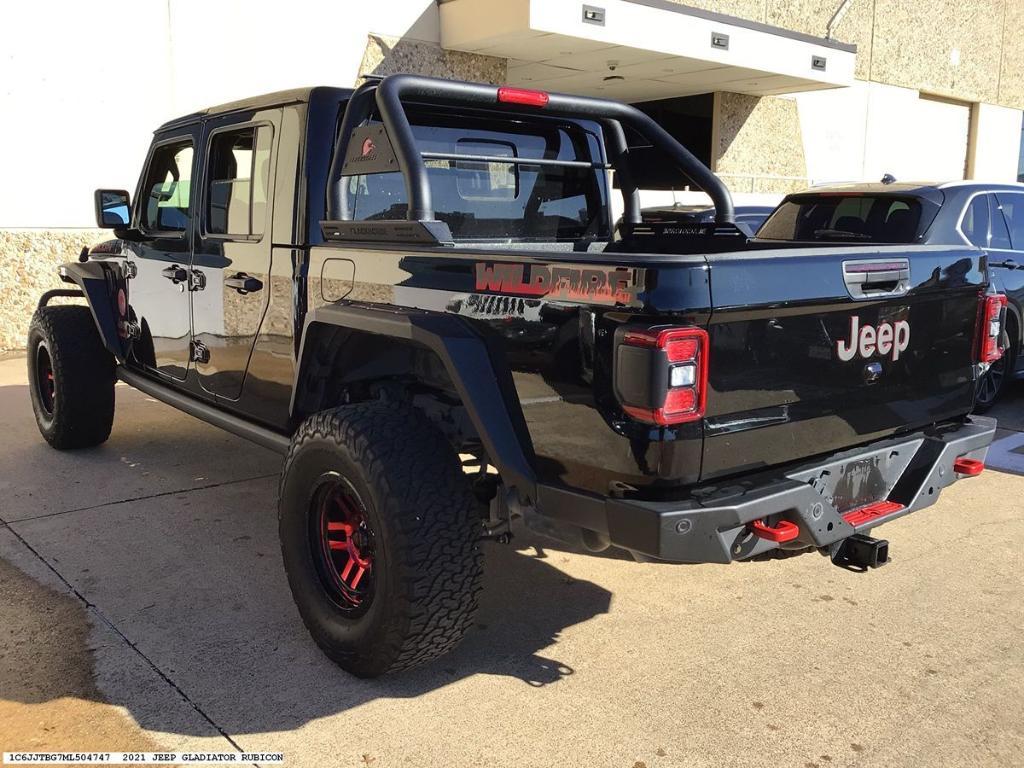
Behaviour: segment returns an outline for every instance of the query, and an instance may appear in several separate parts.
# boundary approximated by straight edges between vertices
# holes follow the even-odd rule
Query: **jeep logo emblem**
[[[840,360],[846,362],[857,356],[868,358],[877,354],[881,356],[891,355],[892,361],[898,360],[901,353],[908,349],[910,336],[910,323],[904,319],[893,323],[883,322],[876,328],[870,325],[860,326],[859,316],[852,316],[850,320],[849,340],[839,339],[836,343],[837,354]]]

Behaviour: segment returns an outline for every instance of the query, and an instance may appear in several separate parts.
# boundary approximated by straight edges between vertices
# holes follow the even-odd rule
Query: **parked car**
[[[996,423],[971,412],[978,355],[991,355],[1002,308],[988,296],[984,254],[968,247],[891,248],[880,261],[877,246],[748,250],[724,184],[642,111],[613,101],[397,74],[350,90],[318,88],[268,95],[189,114],[157,128],[136,192],[99,190],[96,221],[118,236],[59,268],[70,288],[44,295],[30,326],[28,353],[33,410],[42,436],[57,449],[88,447],[107,440],[114,417],[114,380],[284,455],[277,505],[283,563],[300,615],[320,648],[342,667],[364,677],[411,667],[448,651],[470,627],[481,586],[481,538],[508,540],[511,517],[595,551],[616,545],[644,558],[683,563],[725,563],[818,550],[842,567],[864,570],[887,562],[888,543],[868,535],[876,526],[933,504],[946,485],[980,472]],[[634,226],[613,240],[607,163],[629,176],[623,125],[646,139],[712,196],[714,227]],[[625,220],[640,223],[638,190],[622,189]],[[49,306],[58,293],[83,295],[89,306]],[[466,473],[458,454],[471,454],[479,471]]]
[[[966,181],[939,183],[908,183],[848,184],[819,188],[786,196],[756,234],[756,239],[773,248],[781,242],[875,244],[967,245],[984,249],[993,287],[1008,298],[1006,353],[990,364],[979,380],[976,409],[981,413],[991,407],[1004,389],[1007,380],[1024,377],[1024,321],[1024,183],[997,184]]]

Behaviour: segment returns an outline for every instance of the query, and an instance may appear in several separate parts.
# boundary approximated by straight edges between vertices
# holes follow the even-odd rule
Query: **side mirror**
[[[129,193],[124,190],[101,190],[95,191],[95,211],[98,228],[109,229],[127,229],[130,225],[130,200]]]

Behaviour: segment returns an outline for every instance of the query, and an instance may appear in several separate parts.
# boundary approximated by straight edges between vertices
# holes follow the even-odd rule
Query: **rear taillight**
[[[673,425],[700,419],[704,416],[707,386],[708,334],[702,329],[693,327],[643,328],[625,326],[616,331],[615,368],[615,391],[624,411],[635,419],[658,425]]]
[[[978,345],[978,361],[984,363],[991,363],[1000,359],[1004,351],[1001,342],[1004,312],[1007,305],[1007,297],[1002,294],[990,294],[981,296],[981,306],[979,314],[980,322]]]

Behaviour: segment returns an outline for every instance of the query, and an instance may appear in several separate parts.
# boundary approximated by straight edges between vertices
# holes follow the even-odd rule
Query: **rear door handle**
[[[187,281],[188,277],[188,271],[184,268],[177,265],[173,265],[162,270],[161,275],[165,278],[170,280],[176,284]]]
[[[259,291],[263,289],[263,283],[258,279],[243,273],[238,273],[225,279],[224,283],[226,287],[233,289],[243,295]]]

